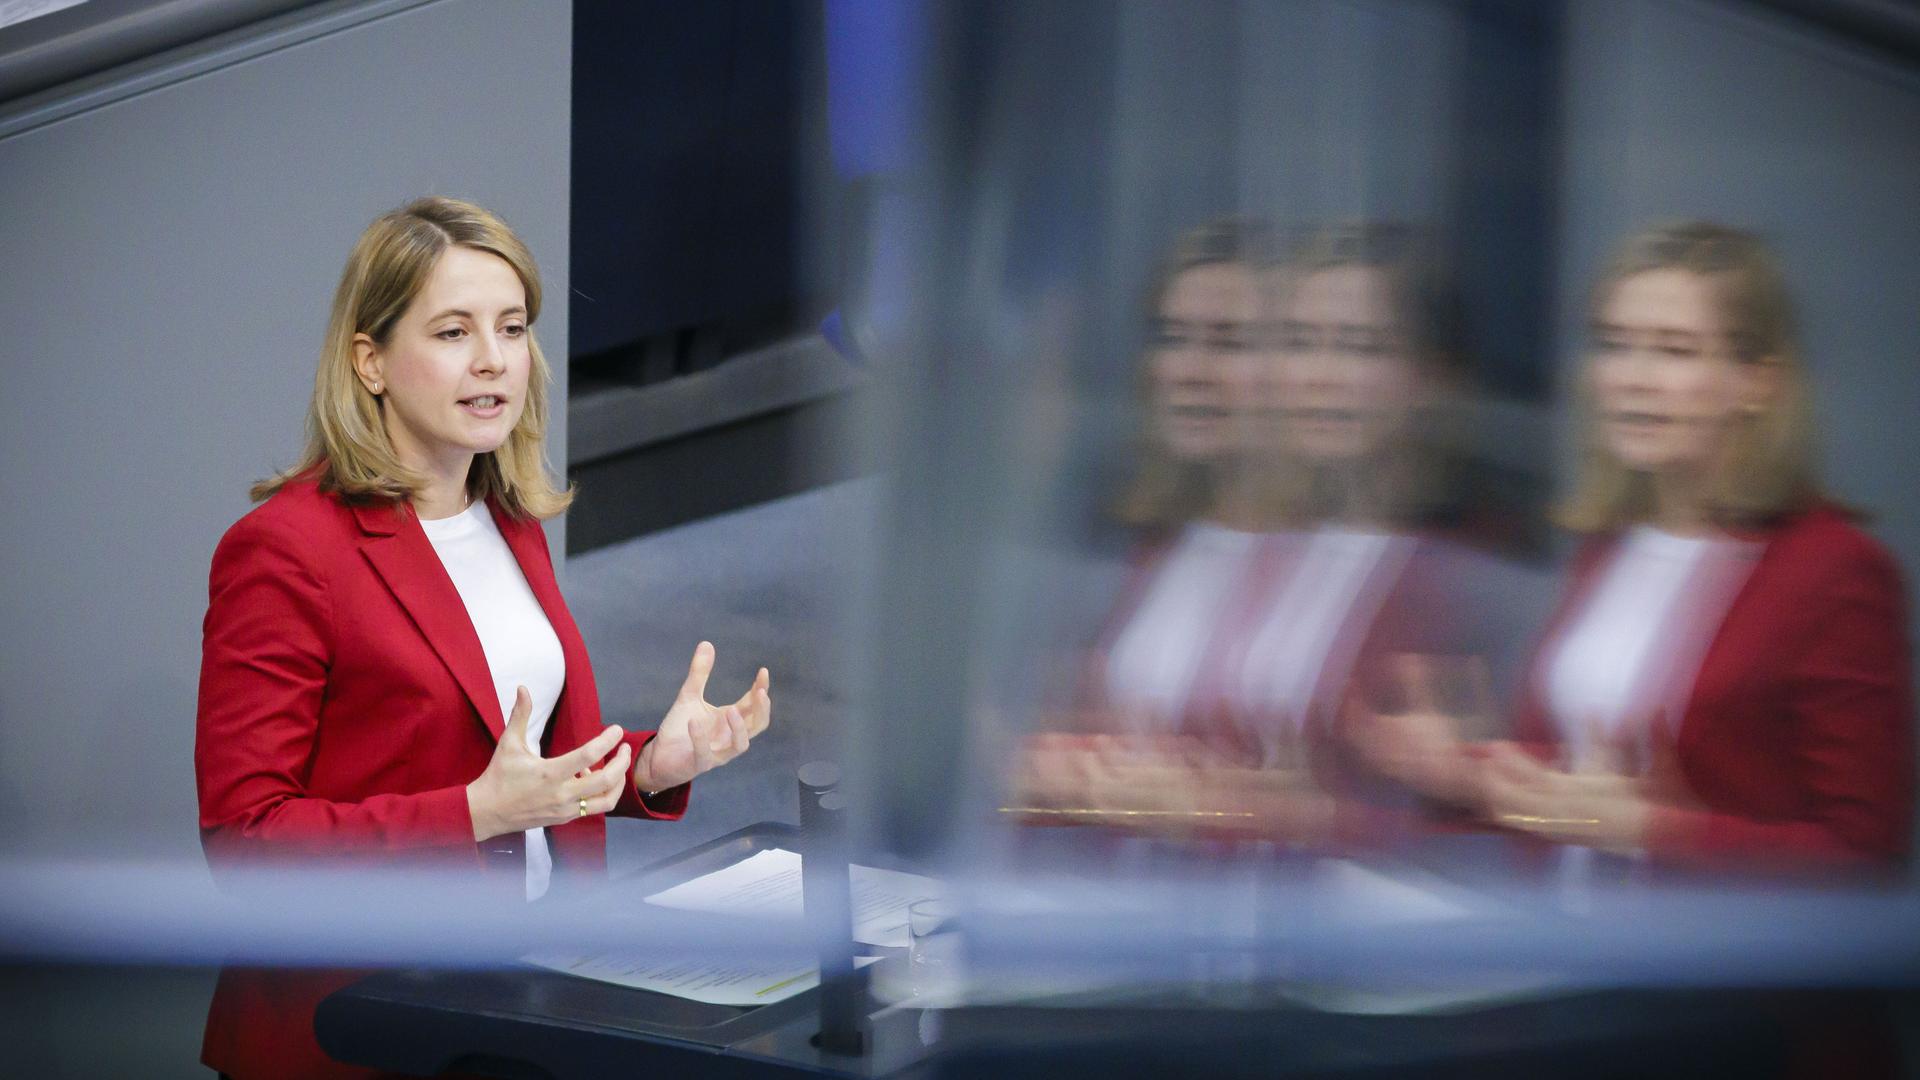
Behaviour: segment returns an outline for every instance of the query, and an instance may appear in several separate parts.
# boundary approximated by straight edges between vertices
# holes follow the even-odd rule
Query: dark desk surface
[[[328,998],[315,1019],[321,1046],[340,1060],[408,1073],[462,1072],[509,1078],[605,1078],[634,1074],[710,1077],[835,1076],[1131,1076],[1208,1075],[1364,1077],[1395,1075],[1475,1076],[1772,1075],[1782,1057],[1779,1029],[1744,994],[1629,991],[1581,994],[1445,1016],[1366,1016],[1331,1014],[1284,1004],[1226,1010],[1175,999],[1114,1005],[970,1008],[933,1013],[894,1008],[875,1013],[871,1052],[855,1058],[824,1053],[810,1043],[819,1021],[816,991],[755,1009],[715,1006],[538,969],[488,972],[398,971],[372,976]],[[795,843],[792,827],[770,823],[749,827],[642,872],[667,885],[718,869],[764,849]]]

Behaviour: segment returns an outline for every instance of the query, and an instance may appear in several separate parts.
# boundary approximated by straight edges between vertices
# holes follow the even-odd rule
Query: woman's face
[[[1724,447],[1730,430],[1744,409],[1761,401],[1757,365],[1742,364],[1736,356],[1706,278],[1682,269],[1661,269],[1638,273],[1616,283],[1600,306],[1593,328],[1594,346],[1588,372],[1598,411],[1602,444],[1627,468],[1657,473],[1681,473],[1709,468]]]
[[[1181,272],[1168,284],[1155,320],[1149,366],[1155,423],[1165,445],[1175,458],[1191,462],[1216,462],[1232,457],[1244,437],[1244,416],[1258,404],[1265,361],[1259,350],[1263,324],[1263,294],[1259,275],[1247,266],[1225,263],[1200,266]]]
[[[457,464],[503,445],[523,412],[531,367],[530,344],[524,287],[509,263],[493,254],[455,245],[442,254],[423,287],[393,327],[385,344],[375,344],[363,334],[356,339],[356,366],[364,382],[380,384],[387,432],[402,460],[418,467],[436,463]]]
[[[1287,443],[1292,451],[1309,461],[1327,463],[1363,459],[1381,450],[1396,437],[1424,392],[1420,370],[1404,328],[1394,316],[1386,281],[1379,271],[1363,266],[1340,266],[1312,272],[1299,281],[1281,307],[1275,405],[1284,419]]]

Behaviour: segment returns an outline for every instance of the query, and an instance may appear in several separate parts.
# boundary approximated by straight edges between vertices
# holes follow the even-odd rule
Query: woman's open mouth
[[[464,411],[477,418],[491,419],[502,415],[507,403],[505,398],[497,395],[480,395],[460,400],[458,403]]]

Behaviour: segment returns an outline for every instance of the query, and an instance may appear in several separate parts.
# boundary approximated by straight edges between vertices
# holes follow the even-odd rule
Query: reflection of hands
[[[1016,757],[1012,795],[1015,803],[1025,807],[1057,809],[1084,805],[1089,798],[1093,783],[1091,773],[1098,759],[1093,743],[1098,737],[1047,733],[1033,736]]]
[[[608,812],[618,801],[630,754],[618,726],[609,726],[588,743],[568,753],[547,760],[528,747],[527,737],[532,703],[526,687],[518,687],[511,715],[485,772],[465,789],[476,842],[509,833],[562,824],[578,817]],[[619,750],[605,768],[593,768],[618,743]]]
[[[1028,742],[1016,773],[1016,790],[1022,803],[1063,813],[1116,816],[1130,813],[1194,811],[1192,774],[1206,762],[1206,751],[1192,740],[1169,737],[1139,737],[1112,735],[1073,735],[1048,733],[1035,736]]]
[[[655,792],[678,786],[747,752],[752,738],[767,730],[771,717],[768,669],[760,668],[753,684],[737,702],[717,708],[704,700],[706,684],[716,656],[712,644],[701,641],[694,654],[688,676],[653,737],[642,749],[633,768],[633,781],[640,792]]]
[[[1452,717],[1432,712],[1377,713],[1356,701],[1349,706],[1349,718],[1343,729],[1347,741],[1367,768],[1424,795],[1452,802],[1466,801],[1467,778],[1462,769],[1462,744]]]
[[[1127,740],[1117,736],[1043,733],[1029,739],[1019,756],[1014,774],[1014,801],[1024,806],[1062,812],[1106,810],[1104,795],[1114,784],[1120,750]]]
[[[1236,764],[1197,739],[1183,737],[1043,734],[1028,740],[1015,771],[1015,812],[1036,823],[1096,824],[1163,833],[1186,833],[1197,829],[1277,834],[1293,840],[1322,834],[1332,821],[1332,803],[1300,771],[1250,768]]]
[[[1485,759],[1481,776],[1484,812],[1495,823],[1560,843],[1588,846],[1626,855],[1644,849],[1648,823],[1655,811],[1666,806],[1699,806],[1683,776],[1672,737],[1661,712],[1654,713],[1643,729],[1647,756],[1644,769],[1635,769],[1630,763],[1639,757],[1599,723],[1590,724],[1585,746],[1570,769],[1555,769],[1513,744],[1494,744]]]
[[[1557,843],[1588,846],[1626,855],[1640,850],[1654,805],[1642,780],[1617,773],[1574,773],[1552,768],[1510,743],[1490,746],[1480,781],[1486,815],[1495,823]]]
[[[1484,661],[1477,657],[1466,658],[1463,671],[1474,700],[1450,705],[1444,701],[1436,666],[1442,658],[1404,653],[1389,659],[1387,671],[1399,708],[1393,712],[1375,710],[1357,696],[1350,698],[1342,731],[1346,742],[1369,769],[1426,797],[1463,806],[1479,803],[1479,768],[1463,744],[1456,709],[1485,709],[1491,696]]]

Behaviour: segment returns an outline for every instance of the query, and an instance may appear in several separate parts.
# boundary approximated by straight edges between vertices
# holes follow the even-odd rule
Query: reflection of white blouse
[[[1380,533],[1328,528],[1303,537],[1290,537],[1279,585],[1244,644],[1244,655],[1234,660],[1239,703],[1249,713],[1271,724],[1286,724],[1297,730],[1314,707],[1335,708],[1366,634],[1411,552],[1413,540]],[[1263,728],[1259,733],[1271,755],[1276,741],[1292,734]]]
[[[1314,705],[1329,706],[1344,686],[1366,633],[1406,562],[1414,541],[1379,533],[1326,529],[1310,533],[1255,534],[1209,525],[1188,526],[1161,566],[1106,659],[1107,698],[1141,731],[1174,732],[1188,716],[1218,706],[1254,726],[1269,755],[1297,728]]]
[[[1122,712],[1160,732],[1175,730],[1195,694],[1196,684],[1223,622],[1229,619],[1254,573],[1260,535],[1197,522],[1184,529],[1156,573],[1145,595],[1111,648],[1105,665],[1106,697]]]
[[[1644,771],[1650,763],[1649,743],[1656,714],[1663,712],[1674,722],[1683,711],[1702,659],[1749,567],[1744,544],[1727,538],[1683,537],[1643,525],[1626,532],[1582,608],[1562,632],[1545,665],[1543,700],[1566,748],[1566,766],[1576,771]],[[1580,912],[1590,905],[1588,889],[1593,878],[1628,875],[1620,860],[1601,856],[1591,848],[1569,847],[1561,851],[1559,872],[1563,903]],[[1615,751],[1603,755],[1595,741],[1604,739]]]
[[[1547,666],[1544,689],[1547,708],[1578,767],[1595,737],[1637,745],[1654,713],[1667,705],[1676,680],[1688,684],[1705,648],[1700,634],[1712,635],[1729,596],[1716,599],[1710,571],[1716,556],[1730,549],[1728,541],[1680,536],[1642,525],[1627,532],[1579,614],[1564,631]]]

